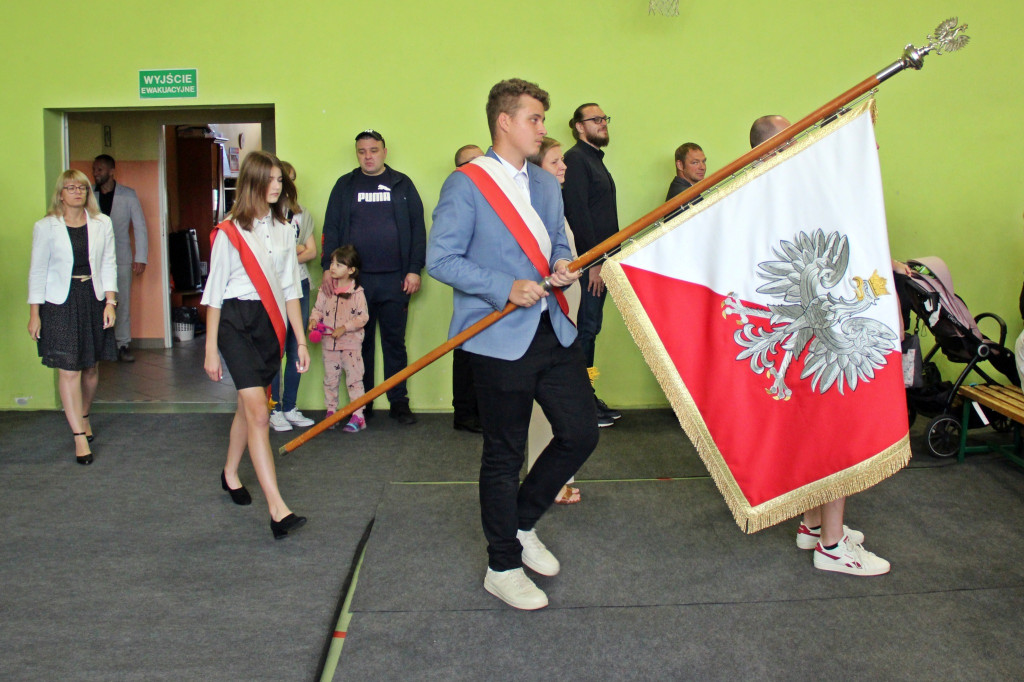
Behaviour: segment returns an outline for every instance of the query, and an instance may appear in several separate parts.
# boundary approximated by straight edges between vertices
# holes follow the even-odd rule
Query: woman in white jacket
[[[94,461],[89,443],[93,438],[87,417],[98,385],[97,361],[116,361],[117,353],[113,329],[117,302],[116,265],[113,229],[109,218],[101,213],[87,177],[78,170],[66,170],[58,178],[48,214],[34,225],[29,281],[29,334],[35,340],[44,365],[58,370],[60,395],[64,411],[74,437],[77,463],[87,465]]]

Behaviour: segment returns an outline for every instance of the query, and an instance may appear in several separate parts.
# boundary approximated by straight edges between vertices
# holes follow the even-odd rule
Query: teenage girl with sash
[[[308,371],[309,358],[299,300],[302,296],[293,230],[287,223],[284,202],[277,202],[290,180],[282,172],[281,162],[272,154],[258,150],[247,155],[240,170],[236,201],[229,217],[213,230],[210,270],[202,302],[208,308],[205,371],[216,382],[224,376],[221,354],[237,390],[238,404],[231,428],[226,462],[221,475],[221,485],[237,505],[251,504],[251,497],[239,479],[238,468],[247,446],[271,515],[271,529],[276,540],[305,524],[307,518],[293,514],[279,493],[269,437],[268,385],[280,369],[287,321],[298,342],[297,370],[301,373]]]

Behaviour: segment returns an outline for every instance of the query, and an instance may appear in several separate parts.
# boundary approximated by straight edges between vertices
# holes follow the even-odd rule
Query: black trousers
[[[376,328],[379,324],[385,379],[405,368],[408,364],[405,339],[410,297],[401,290],[405,275],[398,271],[391,273],[360,273],[358,280],[366,295],[369,318],[364,330],[365,334],[362,346],[364,368],[363,385],[367,391],[376,385],[374,377]],[[388,391],[387,396],[390,403],[408,402],[406,382],[401,382]]]
[[[454,409],[454,422],[459,423],[470,422],[478,419],[477,399],[474,387],[472,368],[468,353],[460,348],[456,348],[453,352],[452,373],[452,386],[453,396],[452,405]]]
[[[576,342],[567,349],[560,345],[546,312],[529,348],[522,358],[510,362],[469,352],[484,436],[479,489],[483,530],[488,543],[489,567],[497,572],[522,567],[521,546],[516,537],[517,530],[531,530],[551,504],[564,482],[576,473],[597,445],[598,435],[596,410],[583,356]],[[539,403],[552,426],[553,437],[520,485],[519,477],[525,457],[533,400]]]

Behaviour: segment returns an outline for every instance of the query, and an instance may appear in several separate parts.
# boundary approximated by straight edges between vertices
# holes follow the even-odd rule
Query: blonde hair
[[[67,169],[59,175],[54,190],[47,215],[62,218],[64,214],[64,206],[62,198],[62,192],[65,185],[70,181],[83,185],[87,187],[85,209],[90,217],[96,218],[101,212],[91,184],[88,178],[83,172],[73,169]]]
[[[541,166],[545,156],[550,149],[557,147],[561,147],[561,143],[555,139],[550,137],[544,137],[540,148],[536,154],[527,157],[528,161],[536,165]]]

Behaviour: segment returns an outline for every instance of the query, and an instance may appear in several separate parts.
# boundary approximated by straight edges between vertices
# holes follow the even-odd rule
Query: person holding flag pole
[[[482,521],[489,557],[484,589],[517,609],[534,610],[548,605],[547,595],[524,573],[523,566],[547,577],[560,573],[560,563],[537,537],[536,525],[565,482],[577,471],[597,445],[597,415],[586,367],[561,289],[580,279],[580,272],[568,269],[572,257],[564,227],[564,214],[559,185],[554,176],[526,161],[539,150],[546,132],[544,121],[550,98],[537,84],[513,78],[494,85],[489,94],[486,109],[493,146],[486,154],[452,172],[442,188],[427,246],[427,272],[454,289],[454,311],[448,335],[454,336],[511,302],[518,308],[461,345],[471,360],[484,436],[479,489]],[[539,403],[552,425],[553,437],[523,481],[519,482],[534,399]]]
[[[797,530],[796,545],[801,550],[814,550],[813,559],[814,566],[821,570],[864,576],[882,575],[890,571],[890,563],[864,548],[863,544],[865,537],[861,531],[849,528],[843,523],[846,497],[842,497],[805,511]],[[787,118],[777,115],[767,115],[754,120],[750,132],[750,144],[753,149],[780,133],[791,125]]]

